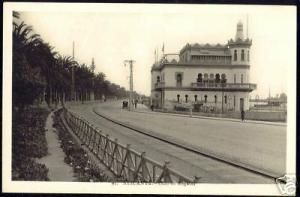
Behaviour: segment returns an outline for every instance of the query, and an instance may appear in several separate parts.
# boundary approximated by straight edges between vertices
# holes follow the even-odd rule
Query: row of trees
[[[96,74],[85,64],[81,64],[73,59],[72,57],[58,54],[51,45],[43,40],[40,35],[34,33],[32,27],[24,23],[24,21],[20,22],[20,15],[17,11],[12,14],[14,18],[13,23],[13,106],[19,109],[23,109],[25,106],[30,105],[37,101],[41,101],[45,100],[50,107],[54,101],[60,101],[63,105],[65,100],[71,100],[72,74],[72,67],[74,67],[75,75],[75,85],[76,99],[83,101],[89,99],[90,92],[94,92],[95,96],[95,99],[101,99],[103,94],[107,97],[113,96],[118,98],[127,97],[129,93],[126,89],[105,79],[105,74],[101,72]]]

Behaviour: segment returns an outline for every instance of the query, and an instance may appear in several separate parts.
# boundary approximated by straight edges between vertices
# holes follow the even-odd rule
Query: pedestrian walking
[[[134,102],[135,108],[137,108],[137,104],[138,100],[135,100],[135,104]]]
[[[245,111],[243,109],[241,112],[241,120],[244,121],[245,117]]]

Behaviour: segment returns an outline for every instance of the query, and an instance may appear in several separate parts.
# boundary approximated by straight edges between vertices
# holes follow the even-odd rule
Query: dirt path
[[[48,145],[48,155],[40,159],[37,159],[37,162],[45,164],[48,168],[49,169],[48,176],[51,182],[52,181],[74,181],[77,179],[72,175],[74,175],[72,167],[66,164],[64,161],[65,154],[60,146],[60,145],[57,133],[55,129],[52,125],[53,125],[53,118],[54,114],[55,113],[51,112],[48,117],[46,121],[46,137]]]

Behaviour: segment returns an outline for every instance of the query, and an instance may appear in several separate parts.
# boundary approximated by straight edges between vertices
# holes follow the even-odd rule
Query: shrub
[[[12,168],[13,180],[48,180],[47,176],[48,170],[45,165],[36,163],[34,158],[40,158],[47,155],[48,152],[47,147],[47,143],[45,133],[45,122],[49,112],[44,109],[30,107],[21,112],[19,111],[14,111],[13,115],[12,136]]]

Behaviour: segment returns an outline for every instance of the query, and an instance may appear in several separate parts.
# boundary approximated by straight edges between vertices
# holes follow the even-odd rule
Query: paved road
[[[112,123],[98,116],[92,111],[94,107],[98,111],[106,115],[123,122],[173,139],[199,147],[203,150],[224,156],[228,158],[242,162],[276,173],[280,173],[284,171],[285,167],[284,161],[285,155],[285,138],[286,128],[282,126],[255,124],[225,121],[193,119],[194,118],[179,117],[162,114],[144,113],[129,112],[121,109],[120,101],[116,103],[105,103],[95,106],[87,105],[72,107],[71,110],[85,117],[91,122],[112,136],[118,138],[123,144],[130,143],[134,149],[141,151],[146,151],[148,156],[158,161],[170,160],[175,169],[189,176],[198,175],[201,177],[203,182],[217,183],[268,183],[272,181],[263,177],[212,160],[183,150],[162,142],[155,140],[133,131]]]

